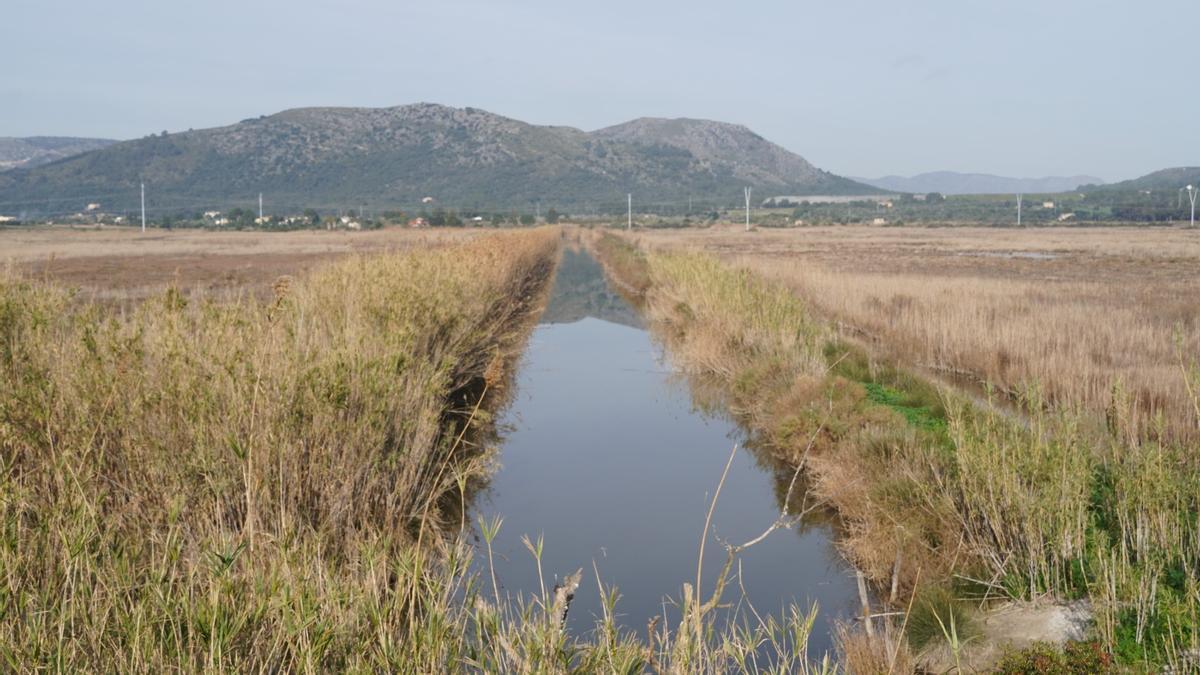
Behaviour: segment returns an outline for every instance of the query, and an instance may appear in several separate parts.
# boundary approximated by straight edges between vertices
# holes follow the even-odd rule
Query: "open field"
[[[647,246],[703,249],[789,285],[850,337],[870,342],[874,348],[913,366],[988,383],[1015,394],[1035,384],[1046,399],[1059,404],[1079,403],[1100,417],[1111,417],[1115,388],[1131,399],[1134,413],[1128,433],[1154,436],[1159,413],[1164,433],[1183,438],[1200,438],[1200,416],[1187,392],[1183,366],[1200,353],[1200,235],[1190,230],[1136,228],[1091,229],[893,228],[837,227],[745,232],[732,228],[638,235]]]
[[[173,284],[188,292],[198,290],[221,293],[247,291],[265,297],[273,281],[281,275],[298,275],[321,263],[350,254],[393,252],[449,244],[485,234],[482,230],[461,228],[429,230],[391,228],[362,232],[307,230],[289,232],[178,230],[153,230],[145,235],[135,228],[102,228],[37,227],[0,229],[0,266],[12,264],[22,274],[50,279],[60,284],[80,288],[86,296],[108,301],[143,299]]]

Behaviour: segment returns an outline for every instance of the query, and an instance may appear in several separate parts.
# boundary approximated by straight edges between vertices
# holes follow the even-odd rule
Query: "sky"
[[[1200,164],[1200,70],[1196,64],[1200,3],[1193,0],[1062,0],[865,2],[854,0],[749,0],[717,2],[702,0],[440,0],[242,1],[3,0],[4,45],[0,53],[0,136],[66,135],[120,138],[222,125],[297,106],[389,106],[422,101],[481,108],[530,122],[595,129],[643,116],[704,118],[740,123],[835,174],[869,177],[949,170],[1027,177],[1088,174],[1113,182],[1170,166]]]

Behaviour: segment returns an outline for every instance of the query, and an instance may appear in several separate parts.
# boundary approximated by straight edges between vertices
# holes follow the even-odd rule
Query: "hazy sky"
[[[868,176],[946,169],[1023,176],[1087,173],[1113,181],[1169,166],[1200,163],[1200,68],[1197,64],[1200,3],[1195,0],[1073,0],[858,2],[852,0],[786,1],[523,0],[408,2],[396,0],[105,1],[3,0],[4,43],[0,49],[0,135],[79,135],[130,138],[153,132],[221,125],[291,107],[318,105],[385,106],[422,101],[477,107],[536,123],[569,125],[591,130],[640,116],[697,117],[739,122],[832,172]]]

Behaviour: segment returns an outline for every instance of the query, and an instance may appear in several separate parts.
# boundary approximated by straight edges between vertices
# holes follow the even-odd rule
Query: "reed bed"
[[[1016,399],[1031,385],[1039,389],[1041,402],[1066,407],[1080,405],[1094,417],[1110,417],[1122,398],[1132,399],[1131,432],[1147,437],[1162,435],[1183,441],[1200,442],[1200,419],[1180,371],[1200,350],[1200,280],[1194,272],[1200,264],[1200,241],[1188,230],[1167,228],[889,228],[841,227],[739,233],[726,230],[640,236],[647,247],[670,249],[701,249],[787,285],[804,298],[814,312],[852,339],[868,342],[874,352],[912,367],[992,386]]]
[[[625,246],[621,264],[609,266],[614,274],[640,260],[647,281],[641,301],[678,362],[695,372],[709,374],[726,383],[733,411],[766,436],[776,455],[809,472],[812,497],[835,507],[845,523],[844,552],[862,571],[890,593],[893,608],[906,613],[931,587],[986,605],[995,600],[1089,599],[1097,617],[1093,633],[1104,651],[1130,666],[1195,667],[1200,631],[1200,471],[1193,444],[1170,434],[1141,434],[1143,414],[1136,396],[1116,390],[1102,424],[1084,401],[1050,400],[1034,382],[1015,392],[1022,416],[1009,408],[959,394],[850,344],[820,320],[807,297],[775,278],[698,253],[641,250],[610,235],[597,244],[602,255]],[[876,649],[851,639],[843,649],[857,659],[886,653],[889,667],[910,661],[896,649]],[[1200,407],[1195,361],[1184,360],[1179,370],[1186,403]]]
[[[222,303],[170,289],[125,315],[113,314],[57,286],[8,274],[0,278],[0,622],[0,660],[9,670],[165,671],[374,669],[431,672],[453,665],[463,642],[447,609],[461,579],[442,533],[459,528],[466,485],[483,474],[484,451],[476,445],[503,390],[504,375],[532,325],[557,258],[556,229],[492,237],[447,249],[344,259],[297,279],[280,279],[270,302],[247,297]]]
[[[196,672],[695,672],[834,673],[833,663],[806,660],[811,610],[764,618],[682,593],[677,624],[663,617],[640,636],[616,627],[616,589],[601,584],[606,613],[586,635],[570,635],[564,623],[580,572],[527,598],[506,595],[489,579],[491,544],[502,520],[478,523],[487,566],[476,565],[469,518],[472,489],[491,469],[492,416],[507,396],[508,373],[543,304],[559,249],[559,231],[546,229],[490,236],[459,245],[340,259],[297,278],[279,278],[265,301],[256,292],[217,298],[172,287],[123,312],[45,280],[27,280],[9,269],[0,281],[0,494],[0,665],[7,671]],[[542,541],[528,545],[540,576]]]

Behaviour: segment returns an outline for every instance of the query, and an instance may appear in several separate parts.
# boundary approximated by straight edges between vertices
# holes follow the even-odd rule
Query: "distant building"
[[[435,201],[433,197],[431,196],[427,196],[422,199],[422,203],[427,204],[431,203]]]
[[[206,218],[215,219],[221,215],[221,211],[207,211],[203,213]]]
[[[793,223],[794,226],[801,226],[805,225],[805,221],[802,219],[795,219]]]
[[[0,216],[0,223],[7,222],[12,222],[18,220],[14,217],[10,216]]]
[[[88,203],[86,207],[86,211],[94,211],[100,209],[101,205],[100,203]]]
[[[268,216],[263,217],[259,217],[255,218],[255,224],[259,224],[259,225],[271,223],[272,217]]]
[[[1042,207],[1046,209],[1051,209],[1055,208],[1055,202],[1051,201],[1045,201],[1042,203]]]
[[[424,217],[412,218],[414,219],[409,220],[408,225],[411,228],[422,228],[429,227],[429,223]]]
[[[1058,221],[1062,222],[1069,220],[1074,219],[1076,214],[1074,212],[1062,214],[1058,216]]]
[[[886,225],[888,221],[884,218],[874,218],[872,222],[873,225]]]
[[[226,225],[230,224],[230,220],[227,218],[218,218],[214,220],[214,224],[219,225]]]
[[[484,218],[481,216],[476,216],[470,219],[474,222],[478,223],[483,222]]]

